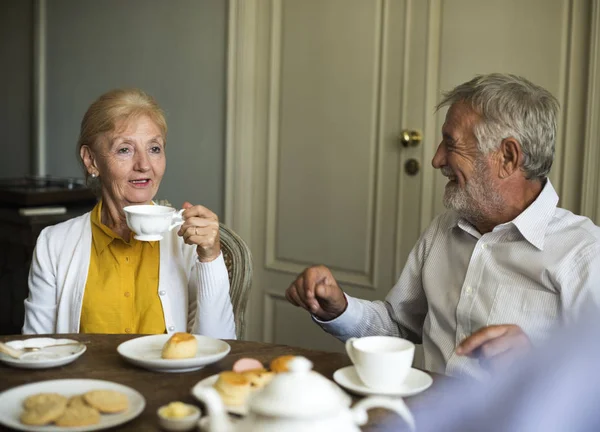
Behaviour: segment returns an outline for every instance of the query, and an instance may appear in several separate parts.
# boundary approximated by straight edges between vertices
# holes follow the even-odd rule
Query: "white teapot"
[[[319,432],[323,431],[360,432],[359,426],[365,424],[368,419],[367,410],[376,407],[386,408],[394,411],[402,417],[412,430],[414,430],[414,419],[402,400],[379,397],[369,397],[360,401],[351,408],[351,398],[331,381],[312,370],[312,363],[304,357],[296,357],[287,364],[291,372],[277,374],[269,384],[249,399],[249,414],[239,422],[232,423],[216,390],[210,387],[198,388],[193,394],[207,406],[208,414],[206,429],[210,432],[260,431],[265,432],[298,432],[302,431]]]

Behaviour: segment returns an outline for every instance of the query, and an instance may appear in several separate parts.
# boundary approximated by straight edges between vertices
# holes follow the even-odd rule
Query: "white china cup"
[[[171,207],[156,205],[134,205],[125,207],[124,210],[128,227],[136,234],[133,238],[143,241],[154,241],[161,240],[164,233],[182,224],[183,224],[182,214],[184,210],[182,209],[178,211]]]
[[[346,351],[356,369],[357,374],[366,386],[374,390],[387,391],[397,390],[404,382],[411,368],[414,355],[415,345],[411,342],[402,338],[386,336],[370,336],[361,338],[351,338],[346,341]]]

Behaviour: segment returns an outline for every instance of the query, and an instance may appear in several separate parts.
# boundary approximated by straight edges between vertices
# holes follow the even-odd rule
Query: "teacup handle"
[[[185,209],[181,209],[173,214],[172,218],[172,222],[170,226],[169,227],[169,231],[178,226],[182,225],[184,222],[182,215]]]
[[[369,397],[360,401],[353,406],[351,410],[352,411],[355,423],[360,426],[366,423],[368,419],[367,409],[376,408],[387,408],[397,413],[407,424],[412,432],[416,430],[414,417],[410,412],[403,400],[399,398],[395,399],[382,397]]]
[[[354,350],[353,342],[358,338],[354,337],[351,337],[346,341],[345,345],[346,351],[352,363],[355,363]]]

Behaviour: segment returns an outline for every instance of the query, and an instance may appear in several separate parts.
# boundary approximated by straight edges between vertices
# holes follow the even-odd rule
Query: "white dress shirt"
[[[455,349],[463,339],[483,327],[495,324],[517,324],[535,344],[546,338],[555,325],[571,321],[588,301],[597,301],[600,290],[600,229],[588,219],[557,207],[558,196],[548,179],[538,198],[514,220],[497,226],[491,232],[481,235],[470,223],[458,217],[454,211],[448,211],[438,216],[423,234],[411,252],[401,276],[384,301],[367,301],[347,296],[348,306],[345,312],[334,320],[325,322],[315,319],[326,331],[342,340],[369,335],[391,335],[407,338],[423,344],[426,370],[453,375],[468,375],[478,378],[487,376],[476,359],[455,355]]]
[[[42,230],[36,244],[29,275],[29,295],[25,302],[25,317],[23,333],[28,334],[61,333],[78,333],[83,299],[88,273],[92,243],[90,212],[80,216]],[[157,290],[162,306],[167,333],[188,332],[224,339],[236,339],[234,317],[229,292],[229,282],[227,270],[222,254],[212,262],[203,263],[198,260],[195,246],[185,244],[175,229],[165,233],[160,243],[159,281]]]

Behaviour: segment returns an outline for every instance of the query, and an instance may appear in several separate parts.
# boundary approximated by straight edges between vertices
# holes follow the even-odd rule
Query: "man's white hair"
[[[443,99],[435,109],[461,102],[467,103],[483,119],[474,126],[474,134],[478,141],[478,146],[483,155],[496,150],[504,139],[511,137],[519,141],[524,157],[522,167],[527,179],[546,179],[553,162],[557,129],[558,101],[550,92],[522,77],[510,74],[493,73],[486,75],[479,75],[470,81],[466,82],[443,94]]]

